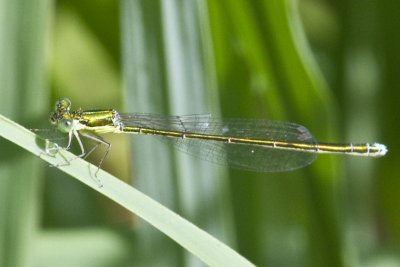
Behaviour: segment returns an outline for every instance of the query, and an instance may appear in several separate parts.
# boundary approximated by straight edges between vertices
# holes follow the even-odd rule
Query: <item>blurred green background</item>
[[[128,112],[152,112],[164,114],[192,114],[211,113],[216,117],[264,118],[290,121],[305,125],[320,141],[355,142],[381,142],[389,146],[389,154],[382,159],[353,158],[345,156],[321,156],[309,167],[288,173],[253,173],[228,169],[194,159],[148,137],[106,136],[114,146],[104,168],[144,192],[234,248],[258,266],[400,266],[400,218],[399,123],[400,77],[398,1],[265,0],[261,1],[141,0],[101,1],[0,0],[0,112],[29,128],[48,127],[48,115],[58,97],[70,97],[75,108],[113,108]],[[108,200],[6,141],[0,139],[0,266],[201,266],[201,262],[158,231]]]

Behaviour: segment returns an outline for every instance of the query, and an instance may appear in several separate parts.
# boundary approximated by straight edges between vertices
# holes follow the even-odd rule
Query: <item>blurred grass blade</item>
[[[321,140],[335,140],[333,131],[335,124],[333,98],[318,70],[305,38],[297,7],[300,1],[286,0],[277,0],[255,1],[238,0],[234,1],[209,1],[217,58],[217,66],[222,103],[224,113],[236,117],[256,117],[296,122],[306,126]],[[239,179],[245,174],[239,173],[232,177],[232,194],[235,202],[233,206],[236,221],[241,252],[258,265],[293,265],[293,259],[298,259],[299,251],[307,251],[311,246],[309,258],[304,257],[294,265],[306,265],[310,262],[317,266],[328,261],[333,265],[339,265],[342,257],[338,244],[341,242],[338,230],[335,196],[332,191],[339,179],[335,179],[335,172],[339,169],[332,157],[321,157],[316,163],[305,169],[290,173],[246,174],[246,179]],[[302,227],[302,218],[297,214],[308,214],[307,226]],[[304,233],[304,238],[293,238],[290,233]],[[303,203],[295,208],[292,203]],[[293,241],[297,244],[292,248]]]
[[[139,191],[117,179],[117,178],[101,170],[98,174],[98,178],[102,181],[103,187],[99,187],[97,183],[92,176],[97,167],[92,165],[82,159],[78,159],[73,161],[71,165],[57,167],[61,170],[108,197],[142,218],[174,240],[186,249],[201,259],[202,261],[211,266],[254,266],[233,250],[224,244],[189,222]],[[41,140],[36,138],[33,133],[19,125],[0,115],[0,135],[20,146],[53,165],[63,162],[59,152],[54,158],[43,155],[43,150],[39,145]],[[74,155],[66,151],[62,151],[63,156],[69,158],[74,157]]]
[[[216,87],[214,59],[212,55],[211,33],[209,28],[207,7],[205,1],[148,1],[126,0],[122,2],[122,46],[124,79],[126,83],[125,90],[125,109],[130,112],[146,112],[177,115],[209,113],[213,110],[213,116],[218,116],[219,107]],[[181,214],[210,231],[229,244],[235,243],[228,183],[226,174],[222,168],[175,151],[154,139],[139,136],[133,140],[132,150],[133,154],[132,164],[135,184],[146,193],[173,208],[179,210]],[[162,260],[164,266],[196,266],[196,261],[189,255],[184,254],[181,249],[163,241],[163,236],[154,234],[152,230],[142,226],[140,234],[147,244],[140,247],[143,259],[149,264]],[[158,258],[152,257],[155,247],[159,249]]]
[[[44,81],[45,73],[45,48],[47,28],[50,11],[48,0],[32,1],[18,0],[14,1],[0,0],[0,114],[4,114],[18,121],[35,123],[41,119],[44,111],[47,107]],[[30,157],[20,149],[0,139],[0,267],[17,267],[30,266],[33,256],[33,247],[38,226],[40,206],[39,198],[42,172],[42,168],[34,158]],[[26,179],[26,173],[30,174],[30,179]]]

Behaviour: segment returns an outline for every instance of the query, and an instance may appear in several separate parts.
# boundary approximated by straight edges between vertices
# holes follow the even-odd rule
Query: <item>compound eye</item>
[[[61,98],[63,99],[59,99],[56,103],[55,108],[56,112],[58,110],[70,111],[69,110],[71,106],[71,101],[67,98]]]
[[[49,118],[50,123],[53,125],[55,125],[57,122],[57,114],[55,113],[51,113],[50,117]]]
[[[62,132],[67,133],[71,131],[73,125],[72,120],[65,119],[61,120],[58,124],[58,129]]]

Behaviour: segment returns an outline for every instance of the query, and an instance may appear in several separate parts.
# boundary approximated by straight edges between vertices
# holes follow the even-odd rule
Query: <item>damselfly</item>
[[[295,123],[263,120],[231,119],[216,119],[206,115],[168,116],[141,113],[127,114],[120,113],[113,109],[95,110],[79,110],[71,111],[71,101],[65,98],[56,101],[55,112],[51,113],[50,121],[59,131],[68,135],[68,143],[65,147],[57,146],[48,150],[62,150],[69,149],[74,137],[78,142],[81,152],[77,157],[83,157],[93,151],[86,152],[81,140],[81,136],[97,141],[97,146],[101,144],[105,145],[107,149],[98,166],[99,169],[111,148],[111,144],[102,139],[99,135],[106,133],[125,133],[160,136],[172,142],[181,150],[212,162],[226,164],[234,168],[263,172],[271,172],[288,171],[303,167],[309,164],[321,153],[332,153],[371,157],[380,157],[385,155],[387,151],[386,146],[378,143],[348,144],[321,143],[316,141],[309,131],[304,127]]]

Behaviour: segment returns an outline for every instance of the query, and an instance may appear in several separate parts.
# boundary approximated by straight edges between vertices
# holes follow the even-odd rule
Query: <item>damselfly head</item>
[[[51,113],[49,120],[52,125],[56,125],[59,121],[63,120],[69,113],[69,112],[71,105],[71,101],[67,98],[60,98],[56,103],[55,108],[55,112]]]

